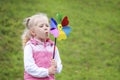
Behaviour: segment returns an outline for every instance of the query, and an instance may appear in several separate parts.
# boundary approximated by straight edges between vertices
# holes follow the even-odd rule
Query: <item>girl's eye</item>
[[[41,28],[44,26],[42,25],[38,26]]]
[[[46,27],[49,27],[48,23],[47,25],[46,23]]]

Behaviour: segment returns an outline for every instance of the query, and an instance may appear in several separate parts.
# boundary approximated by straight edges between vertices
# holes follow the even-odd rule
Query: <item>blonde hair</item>
[[[39,20],[43,20],[44,18],[47,22],[48,20],[48,18],[46,14],[42,13],[37,13],[39,14],[36,14],[30,17],[24,19],[23,24],[25,27],[25,29],[22,35],[22,40],[23,48],[25,46],[28,41],[29,41],[32,36],[31,32],[30,34],[30,29],[35,26],[37,25],[38,21]],[[49,23],[49,22],[48,21],[48,23]]]

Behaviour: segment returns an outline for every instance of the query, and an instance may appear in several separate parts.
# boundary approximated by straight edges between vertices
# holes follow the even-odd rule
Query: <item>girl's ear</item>
[[[33,37],[36,35],[34,29],[31,29],[30,32]]]

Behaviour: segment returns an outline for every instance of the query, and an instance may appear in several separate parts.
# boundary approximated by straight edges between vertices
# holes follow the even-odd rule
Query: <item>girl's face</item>
[[[44,40],[48,38],[49,36],[50,27],[48,21],[49,20],[41,20],[37,21],[37,22],[36,26],[33,27],[32,32],[35,38],[39,39],[40,40]]]

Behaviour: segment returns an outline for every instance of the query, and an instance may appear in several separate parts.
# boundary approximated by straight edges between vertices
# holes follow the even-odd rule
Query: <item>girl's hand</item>
[[[50,66],[52,67],[48,68],[48,71],[49,75],[54,74],[56,73],[56,69],[58,69],[54,66]]]
[[[57,69],[57,63],[54,58],[53,60],[52,58],[51,65],[56,67]]]
[[[51,61],[51,66],[48,70],[50,76],[50,74],[55,74],[57,69],[57,63],[53,58]]]

